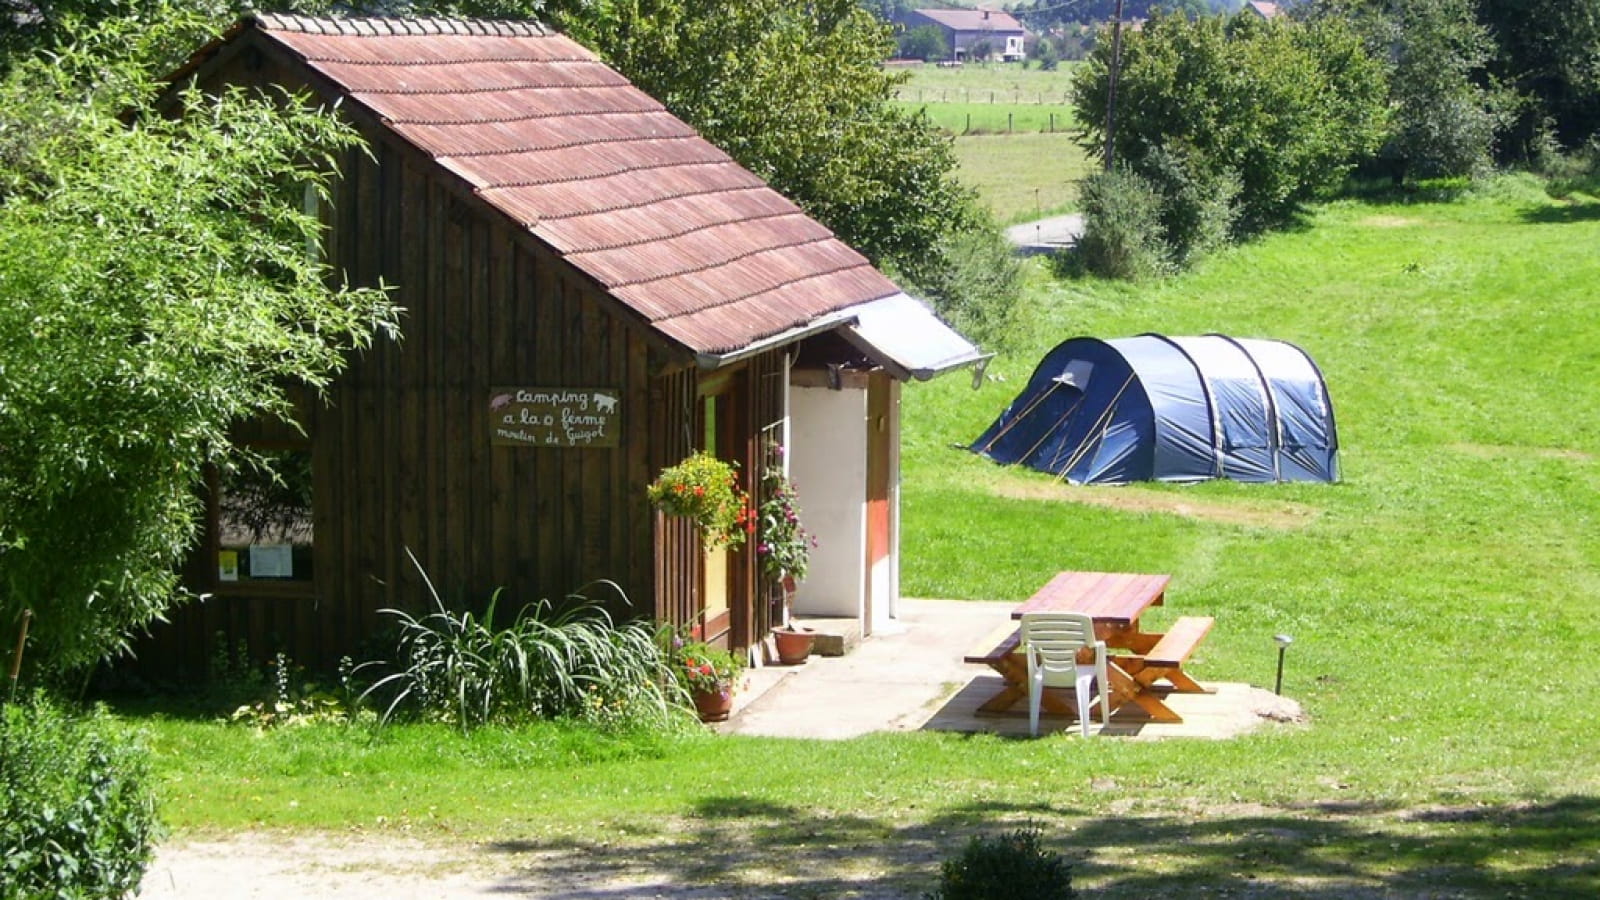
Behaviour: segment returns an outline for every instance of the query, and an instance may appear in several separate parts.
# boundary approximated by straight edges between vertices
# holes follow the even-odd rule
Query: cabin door
[[[700,609],[696,611],[704,640],[724,648],[737,649],[741,643],[736,637],[746,618],[743,607],[747,592],[741,578],[744,552],[724,546],[713,547],[702,541],[703,558]],[[738,464],[741,477],[748,471],[745,442],[739,436],[745,433],[740,416],[743,407],[737,387],[743,380],[735,378],[713,388],[700,399],[699,420],[702,447],[717,458]]]

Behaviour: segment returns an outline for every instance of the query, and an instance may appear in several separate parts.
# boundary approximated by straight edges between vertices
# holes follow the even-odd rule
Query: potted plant
[[[797,664],[809,657],[815,637],[812,631],[795,626],[792,617],[792,602],[797,582],[806,576],[810,552],[817,540],[802,526],[797,501],[797,489],[783,469],[784,447],[769,441],[767,459],[761,479],[761,501],[755,516],[755,548],[762,574],[783,592],[783,620],[773,632],[780,663]]]
[[[717,458],[703,451],[696,451],[678,464],[665,468],[647,490],[650,503],[667,514],[692,519],[712,546],[738,547],[751,529],[748,496],[739,488],[736,464]]]
[[[734,655],[704,642],[687,639],[674,631],[668,647],[667,662],[671,675],[692,703],[699,718],[705,722],[725,721],[731,711],[736,681],[743,667]]]

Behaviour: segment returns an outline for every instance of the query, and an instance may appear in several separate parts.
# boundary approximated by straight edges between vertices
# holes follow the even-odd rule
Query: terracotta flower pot
[[[779,663],[785,665],[797,665],[805,662],[811,653],[816,635],[810,629],[788,628],[777,628],[773,632]]]
[[[725,721],[729,716],[733,702],[733,693],[731,687],[726,685],[718,690],[695,690],[690,694],[699,718],[703,722],[716,722]]]

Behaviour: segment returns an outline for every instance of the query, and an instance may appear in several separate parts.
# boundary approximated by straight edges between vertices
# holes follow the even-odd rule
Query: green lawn
[[[1077,182],[1091,169],[1091,163],[1069,135],[1074,125],[1074,110],[1067,99],[1073,63],[1067,63],[1052,71],[998,63],[947,68],[926,65],[905,70],[909,79],[898,91],[899,104],[904,109],[924,112],[932,123],[954,135],[961,180],[976,190],[1001,223],[1008,224],[1077,209]]]
[[[1066,134],[1073,126],[1073,107],[1061,103],[1050,105],[976,102],[926,103],[902,103],[906,110],[924,112],[934,125],[954,135]]]
[[[1063,62],[1054,70],[1046,71],[1031,63],[1025,68],[1019,63],[994,63],[944,67],[928,64],[896,70],[907,74],[907,82],[899,87],[898,99],[907,102],[984,102],[1049,104],[1065,103],[1076,62]]]
[[[1051,134],[978,135],[954,138],[954,149],[959,162],[959,177],[964,184],[974,188],[1002,224],[1010,224],[1077,209],[1079,183],[1094,167],[1068,134]]]
[[[1600,203],[1551,203],[1528,181],[1508,180],[1482,195],[1445,205],[1340,202],[1315,211],[1305,227],[1232,252],[1182,279],[1142,286],[1032,281],[1026,348],[996,359],[980,391],[959,375],[906,390],[904,592],[1014,603],[1066,567],[1172,573],[1164,616],[1212,614],[1218,623],[1192,665],[1198,678],[1271,684],[1277,631],[1293,634],[1284,689],[1304,705],[1311,724],[1225,741],[1010,740],[942,734],[885,734],[841,742],[743,738],[603,739],[553,727],[459,738],[440,728],[398,728],[377,737],[325,727],[269,732],[146,718],[164,790],[164,814],[183,833],[265,828],[387,831],[560,854],[622,854],[680,882],[786,886],[788,897],[918,896],[969,835],[1029,821],[1045,827],[1048,846],[1071,856],[1084,896],[1581,897],[1600,895],[1600,713],[1584,663],[1600,636],[1600,394],[1590,383],[1600,367]],[[1303,346],[1326,373],[1339,423],[1345,481],[1336,485],[1068,488],[1039,475],[1000,469],[961,450],[1016,395],[1042,351],[1073,335],[1117,336],[1149,331],[1277,337]]]

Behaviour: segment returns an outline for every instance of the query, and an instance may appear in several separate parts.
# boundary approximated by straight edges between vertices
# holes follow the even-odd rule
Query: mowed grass
[[[1584,662],[1600,634],[1600,393],[1592,389],[1600,330],[1600,204],[1550,203],[1526,181],[1444,206],[1342,202],[1315,211],[1305,229],[1234,251],[1173,282],[1140,286],[1052,282],[1035,270],[1024,347],[996,359],[980,391],[960,374],[905,391],[903,591],[1013,604],[1063,568],[1171,572],[1168,605],[1151,616],[1214,615],[1218,623],[1192,664],[1200,679],[1272,684],[1276,632],[1292,633],[1284,692],[1303,703],[1310,722],[1225,741],[1013,740],[929,733],[882,734],[840,742],[708,736],[609,738],[553,726],[461,737],[443,728],[403,727],[379,734],[322,726],[265,733],[201,722],[144,718],[163,782],[163,813],[184,835],[258,829],[376,832],[488,847],[538,866],[604,873],[635,865],[670,883],[715,883],[726,896],[920,896],[968,837],[1032,821],[1075,863],[1075,884],[1085,896],[1584,897],[1600,894],[1600,720]],[[1074,488],[991,464],[961,449],[1012,399],[1045,349],[1070,336],[1144,332],[1280,337],[1301,344],[1326,372],[1339,421],[1345,481],[1335,485]]]
[[[961,180],[976,190],[1001,223],[1010,224],[1077,208],[1077,183],[1093,168],[1085,153],[1070,136],[1075,124],[1074,111],[1067,98],[1074,64],[1066,62],[1053,72],[1014,64],[994,64],[944,68],[928,65],[907,69],[909,81],[898,90],[901,107],[925,113],[931,122],[953,135]]]
[[[1012,64],[991,64],[946,68],[927,65],[905,69],[908,79],[897,91],[897,102],[905,109],[925,112],[934,124],[956,135],[979,134],[1024,134],[1065,132],[1073,126],[1073,111],[1068,92],[1071,80],[1070,65],[1049,71]]]
[[[1071,137],[1065,133],[1047,134],[985,135],[954,138],[954,149],[959,162],[959,179],[974,189],[1002,224],[1016,223],[1077,209],[1079,182],[1095,168]]]
[[[1061,62],[1056,69],[1047,71],[1031,63],[1025,68],[1019,63],[995,63],[942,67],[931,63],[895,69],[906,74],[906,82],[899,88],[898,99],[905,102],[994,102],[1048,104],[1065,103],[1075,68],[1081,63]]]
[[[1073,126],[1073,107],[1063,104],[1049,106],[972,102],[950,103],[900,103],[904,109],[923,112],[935,126],[955,136],[980,135],[1018,135],[1067,133]]]

